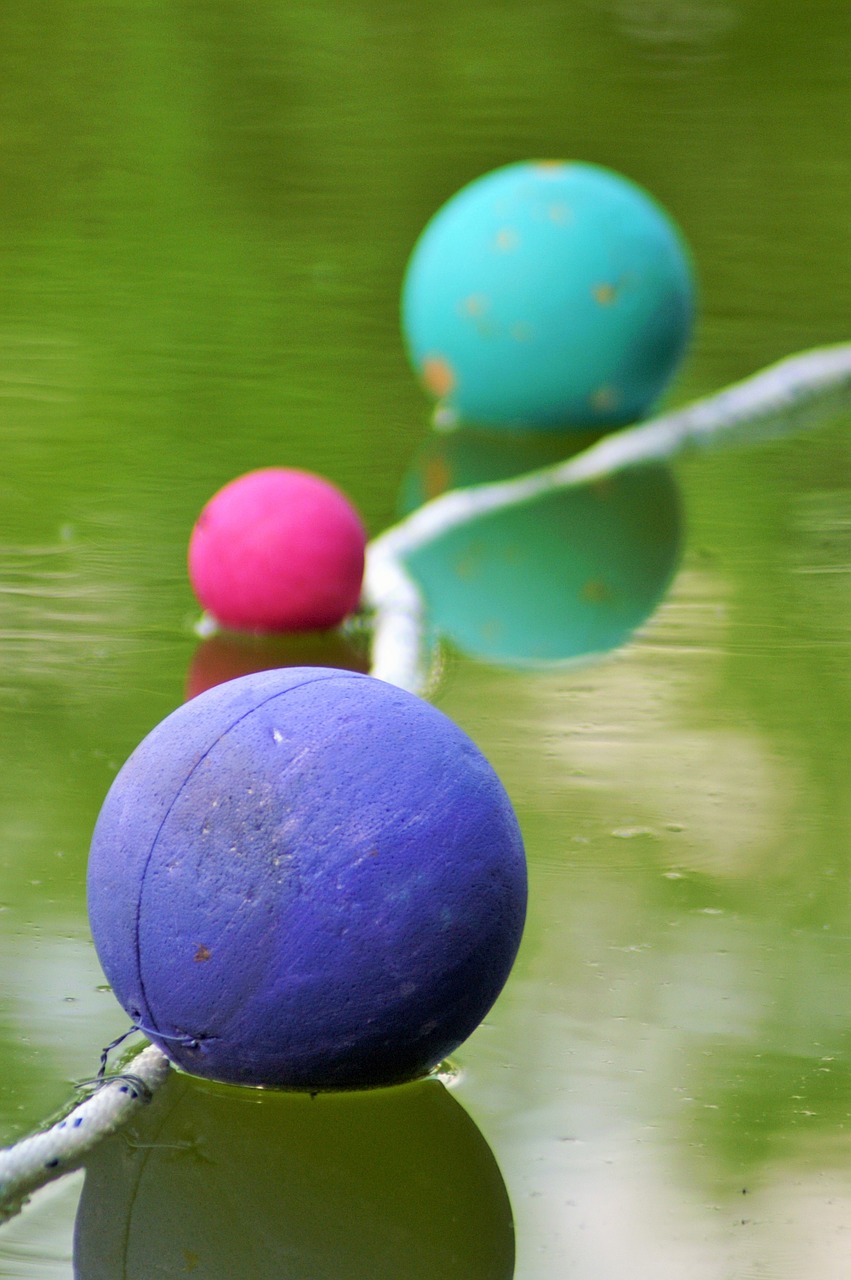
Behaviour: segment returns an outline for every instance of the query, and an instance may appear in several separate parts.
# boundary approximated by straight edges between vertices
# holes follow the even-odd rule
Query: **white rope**
[[[50,1128],[27,1138],[0,1152],[0,1224],[12,1216],[21,1208],[31,1193],[43,1185],[77,1168],[87,1153],[101,1140],[121,1128],[167,1078],[170,1069],[167,1059],[156,1047],[149,1046],[133,1058],[121,1076],[107,1077],[107,1082]]]
[[[597,481],[630,467],[670,458],[683,452],[742,444],[793,433],[819,425],[851,408],[851,343],[818,349],[792,356],[716,394],[678,410],[612,433],[572,458],[510,480],[453,490],[430,501],[369,544],[367,569],[368,591],[381,595],[381,581],[376,588],[371,579],[372,562],[378,561],[379,571],[387,557],[398,558],[462,524],[493,511],[526,503],[548,493]]]
[[[424,694],[430,684],[432,647],[427,643],[425,607],[420,591],[398,558],[378,539],[368,547],[364,580],[363,603],[372,613],[371,660],[370,673],[375,677],[419,695]]]
[[[671,457],[686,450],[749,442],[813,427],[851,409],[851,343],[795,355],[719,393],[687,407],[612,434],[567,461],[512,480],[453,491],[431,501],[372,542],[368,548],[363,597],[373,616],[371,675],[421,695],[429,688],[433,650],[428,634],[424,602],[402,559],[405,554],[455,527],[493,511],[528,502],[547,493],[595,481],[625,468]],[[106,1078],[108,1082],[51,1127],[0,1152],[0,1223],[14,1214],[35,1189],[79,1166],[89,1149],[124,1125],[166,1080],[170,1067],[164,1055],[152,1045],[133,1058],[123,1075]]]
[[[455,489],[432,500],[377,538],[367,548],[363,601],[373,612],[373,674],[420,695],[429,685],[430,647],[426,641],[424,600],[402,561],[405,555],[463,524],[487,514],[533,501],[546,494],[597,481],[627,468],[669,458],[688,451],[749,443],[813,428],[851,409],[851,343],[816,349],[790,357],[726,389],[683,408],[611,434],[568,460],[509,480]]]

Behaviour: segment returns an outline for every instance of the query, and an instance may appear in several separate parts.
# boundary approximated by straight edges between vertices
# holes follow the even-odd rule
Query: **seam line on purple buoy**
[[[135,915],[134,940],[136,965],[141,996],[148,1013],[146,1022],[150,1023],[150,1031],[157,1035],[156,1018],[148,1000],[142,971],[140,938],[141,928],[141,905],[147,876],[160,835],[173,809],[196,771],[219,743],[241,723],[267,704],[290,693],[315,683],[323,683],[340,677],[358,679],[366,678],[359,672],[343,673],[328,667],[329,675],[307,679],[285,690],[274,693],[239,716],[212,742],[184,779],[164,814],[150,847],[141,876]],[[211,1038],[192,1035],[189,1039]]]

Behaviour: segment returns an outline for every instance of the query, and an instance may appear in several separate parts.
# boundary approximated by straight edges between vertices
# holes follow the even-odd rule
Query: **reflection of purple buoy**
[[[435,1079],[375,1092],[308,1096],[234,1090],[174,1075],[125,1132],[100,1144],[88,1161],[75,1230],[74,1261],[77,1280],[149,1280],[153,1276],[176,1280],[195,1274],[210,1280],[341,1280],[511,1280],[514,1268],[514,1239],[511,1209],[501,1173],[482,1135],[452,1095]]]
[[[307,472],[275,467],[250,472],[228,483],[208,501],[194,526],[188,552],[189,577],[200,604],[223,626],[250,631],[307,631],[334,627],[357,608],[362,582],[365,534],[360,518],[346,497],[327,480]]]
[[[515,958],[525,915],[526,882],[523,846],[513,809],[495,772],[467,736],[433,706],[384,682],[350,672],[306,667],[258,673],[219,686],[179,707],[142,742],[114,781],[96,825],[89,864],[89,914],[101,963],[120,1003],[172,1060],[192,1073],[226,1081],[319,1090],[393,1083],[429,1070],[473,1031],[499,994]]]
[[[323,631],[288,635],[276,634],[259,635],[236,632],[218,632],[200,641],[192,657],[187,674],[185,696],[187,700],[229,680],[261,671],[296,666],[330,667],[367,673],[370,661],[366,643],[337,631]]]

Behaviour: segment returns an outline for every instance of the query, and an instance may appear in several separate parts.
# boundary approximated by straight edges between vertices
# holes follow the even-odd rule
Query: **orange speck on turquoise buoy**
[[[616,287],[608,283],[603,283],[593,287],[592,292],[597,303],[602,306],[607,306],[613,304],[617,299],[617,292]]]
[[[477,577],[481,572],[485,553],[485,549],[480,544],[472,544],[461,557],[456,560],[454,567],[457,577],[463,580],[471,580]]]
[[[457,310],[462,318],[471,322],[483,338],[491,338],[498,334],[499,326],[489,314],[490,300],[486,294],[476,293],[462,299],[457,305]]]
[[[494,239],[494,247],[501,252],[509,252],[515,249],[521,241],[518,232],[513,228],[507,227],[499,230]]]
[[[421,370],[422,381],[427,389],[438,398],[448,395],[456,386],[456,378],[454,370],[450,364],[443,356],[433,355],[425,358],[422,363]]]
[[[588,399],[592,407],[596,412],[603,413],[613,410],[617,406],[619,399],[618,391],[613,387],[609,385],[603,385],[595,390]]]
[[[602,580],[596,579],[590,579],[583,586],[581,590],[581,597],[585,602],[593,604],[604,604],[610,600],[612,594],[609,588]]]
[[[565,225],[572,219],[573,213],[570,207],[566,203],[559,202],[549,206],[547,212],[551,221],[559,225]]]
[[[472,294],[462,300],[459,305],[459,309],[464,315],[472,317],[479,317],[483,315],[487,309],[489,300],[485,294]]]
[[[534,163],[534,169],[538,172],[546,176],[555,177],[559,175],[560,171],[567,167],[568,162],[561,160],[540,160]]]
[[[528,342],[533,338],[534,334],[533,326],[527,322],[523,321],[519,321],[512,325],[510,331],[510,335],[516,342]]]

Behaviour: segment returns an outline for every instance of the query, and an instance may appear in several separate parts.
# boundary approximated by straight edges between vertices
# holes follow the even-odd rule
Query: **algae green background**
[[[427,407],[407,368],[397,328],[398,290],[407,254],[426,217],[461,184],[495,165],[528,156],[580,158],[610,165],[650,188],[677,217],[692,245],[701,281],[701,315],[693,353],[669,397],[673,404],[714,389],[796,349],[849,338],[851,15],[832,0],[563,0],[559,3],[438,3],[18,0],[0,11],[0,1144],[25,1132],[59,1105],[126,1021],[103,983],[89,939],[82,888],[89,833],[114,771],[145,732],[180,701],[196,644],[184,560],[188,528],[211,490],[242,470],[274,462],[318,469],[349,491],[375,534],[392,521],[404,472],[428,431]],[[518,1278],[846,1274],[851,1198],[851,901],[849,897],[849,651],[851,647],[851,453],[847,421],[816,436],[678,465],[687,529],[680,571],[654,619],[619,653],[581,670],[520,675],[450,657],[436,700],[491,756],[517,806],[530,854],[532,909],[518,967],[492,1015],[456,1057],[462,1073],[453,1093],[494,1152],[514,1210]],[[79,1176],[48,1191],[0,1234],[0,1276],[69,1277]]]

